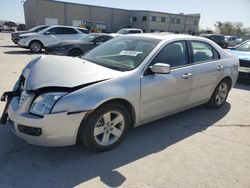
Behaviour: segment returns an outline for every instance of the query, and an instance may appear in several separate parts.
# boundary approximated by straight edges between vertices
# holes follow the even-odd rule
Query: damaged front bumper
[[[17,93],[13,92],[10,92],[1,98],[4,99],[8,98],[5,109],[5,111],[1,119],[5,119],[4,124],[8,125],[14,134],[31,144],[45,146],[61,146],[74,145],[76,142],[79,128],[83,119],[88,112],[82,112],[71,114],[66,112],[56,113],[47,114],[42,117],[37,116],[29,113],[29,109],[34,97],[29,97],[19,106],[19,97]]]

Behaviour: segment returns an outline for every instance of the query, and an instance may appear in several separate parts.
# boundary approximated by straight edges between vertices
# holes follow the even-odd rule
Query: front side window
[[[127,33],[130,34],[143,33],[139,30],[131,30]]]
[[[77,31],[75,29],[71,28],[61,28],[61,34],[77,34]]]
[[[117,70],[126,71],[134,69],[139,66],[142,62],[155,47],[160,41],[156,39],[152,39],[136,37],[119,37],[108,41],[103,44],[92,50],[82,57],[84,59],[92,62],[99,65],[113,69]]]
[[[178,41],[169,44],[160,51],[154,59],[151,64],[159,63],[163,63],[168,64],[173,68],[175,67],[179,67],[187,64],[188,62],[187,49],[186,42],[184,41]]]
[[[98,43],[105,42],[113,37],[107,36],[100,36],[95,39],[93,40]]]
[[[206,61],[210,61],[214,59],[219,59],[219,54],[213,47],[208,44],[204,42],[196,41],[191,41],[191,43],[193,54],[193,59],[194,63],[197,63]]]
[[[97,37],[99,36],[95,34],[90,34],[82,36],[79,40],[83,41],[84,42],[90,42],[96,38]]]
[[[58,34],[59,30],[59,28],[55,27],[50,29],[45,33],[47,33],[53,35]]]

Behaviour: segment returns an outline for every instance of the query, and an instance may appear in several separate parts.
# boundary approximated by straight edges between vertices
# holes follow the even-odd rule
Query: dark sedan
[[[217,34],[203,34],[199,36],[207,38],[213,41],[223,48],[227,48],[228,46],[228,45],[225,40],[225,37],[223,35]]]
[[[39,25],[41,26],[36,26],[36,27],[29,29],[31,30],[25,31],[21,31],[13,32],[11,35],[11,40],[16,44],[18,44],[19,39],[20,40],[19,36],[22,34],[31,33],[36,33],[50,26],[44,25]]]
[[[73,56],[80,56],[84,54],[88,51],[94,48],[100,44],[105,42],[115,37],[109,34],[101,33],[93,33],[91,34],[85,35],[78,40],[64,41],[56,43],[53,43],[45,47],[45,53],[48,54],[60,55]]]

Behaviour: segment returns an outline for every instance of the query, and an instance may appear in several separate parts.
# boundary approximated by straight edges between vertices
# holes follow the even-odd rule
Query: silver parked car
[[[46,146],[58,146],[73,145],[79,140],[90,149],[99,150],[108,150],[117,145],[124,137],[129,129],[166,116],[206,103],[212,108],[219,108],[225,103],[228,93],[235,83],[238,75],[238,69],[239,59],[225,51],[212,41],[204,38],[185,35],[163,34],[135,34],[115,38],[97,47],[81,58],[54,56],[42,56],[30,62],[24,69],[12,92],[7,92],[2,96],[2,100],[8,99],[1,121],[9,125],[15,134],[29,143]]]

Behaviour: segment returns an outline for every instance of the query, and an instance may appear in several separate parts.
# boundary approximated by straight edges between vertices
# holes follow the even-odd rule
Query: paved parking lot
[[[29,145],[12,134],[8,127],[0,125],[0,187],[71,187],[75,186],[84,187],[114,187],[118,186],[125,187],[191,187],[250,187],[250,83],[237,83],[230,93],[227,103],[220,110],[211,110],[203,106],[174,115],[132,130],[124,141],[114,150],[102,153],[95,153],[87,151],[79,145],[75,146],[56,148],[48,148]],[[14,83],[19,76],[22,69],[35,55],[30,54],[27,50],[19,48],[11,43],[9,34],[0,33],[0,94],[7,90],[11,90]],[[4,107],[4,103],[0,103],[0,113]]]

